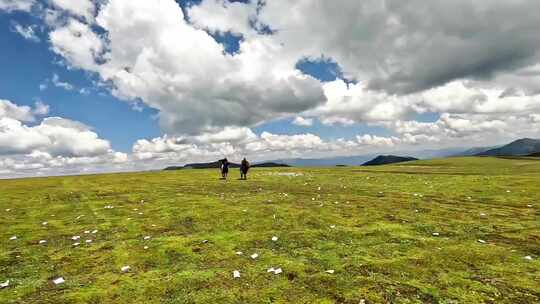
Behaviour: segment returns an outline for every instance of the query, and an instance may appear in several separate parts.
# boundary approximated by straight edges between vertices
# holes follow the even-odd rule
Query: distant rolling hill
[[[495,149],[501,147],[499,146],[493,146],[489,147],[476,147],[468,149],[464,151],[460,151],[460,152],[453,155],[451,156],[453,157],[470,156],[474,156],[485,152],[489,150]]]
[[[202,163],[197,163],[187,164],[183,166],[171,166],[164,169],[164,170],[169,171],[173,170],[194,169],[216,169],[220,168],[220,164],[217,160],[216,162]],[[290,165],[271,162],[264,162],[262,163],[258,163],[251,166],[253,168],[258,168],[265,167],[263,168],[278,167],[290,167]],[[234,163],[230,163],[230,168],[239,168],[241,165]]]
[[[540,140],[536,139],[525,138],[523,139],[519,139],[501,147],[481,152],[476,154],[478,156],[523,156],[538,153],[540,153]]]
[[[533,153],[528,155],[528,156],[533,157],[540,157],[540,152],[536,152],[538,153]]]
[[[390,155],[380,155],[375,158],[363,164],[363,166],[373,166],[390,164],[397,163],[412,161],[418,160],[417,158],[411,157],[405,157]]]

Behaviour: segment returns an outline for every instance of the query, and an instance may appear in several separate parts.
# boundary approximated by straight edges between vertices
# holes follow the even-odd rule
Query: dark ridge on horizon
[[[390,164],[406,162],[412,161],[419,160],[419,159],[412,157],[406,157],[391,155],[380,155],[375,158],[361,165],[364,166],[374,166]]]
[[[166,171],[176,170],[193,169],[216,169],[220,168],[220,164],[218,160],[214,162],[202,163],[195,163],[187,164],[183,166],[170,166],[163,169]],[[262,168],[283,167],[291,167],[290,165],[272,162],[262,162],[251,165],[251,168]],[[230,168],[240,168],[239,164],[234,163],[230,162]]]
[[[531,154],[540,153],[540,140],[536,139],[527,138],[523,138],[514,141],[506,145],[500,147],[475,154],[475,156],[526,156]]]

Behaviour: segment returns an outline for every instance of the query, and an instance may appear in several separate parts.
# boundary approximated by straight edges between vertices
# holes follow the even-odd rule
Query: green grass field
[[[453,158],[379,167],[257,169],[253,170],[248,181],[240,181],[235,170],[229,181],[220,181],[216,170],[159,172],[9,180],[0,181],[0,283],[10,279],[10,286],[0,290],[0,303],[540,303],[540,159]],[[66,279],[64,284],[56,285],[51,281],[59,277]],[[283,269],[280,274],[266,272],[271,267]],[[241,278],[233,279],[234,270],[240,271]],[[130,265],[131,270],[123,274],[121,267]],[[254,253],[259,255],[256,260],[249,257]]]

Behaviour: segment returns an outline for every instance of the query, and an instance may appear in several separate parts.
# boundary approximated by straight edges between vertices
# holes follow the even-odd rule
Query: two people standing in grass
[[[250,166],[250,163],[246,160],[248,159],[244,158],[241,163],[240,168],[240,179],[243,180],[247,180],[247,174],[249,170]],[[229,161],[225,158],[219,161],[220,165],[221,175],[222,173],[222,179],[227,179],[230,165]]]

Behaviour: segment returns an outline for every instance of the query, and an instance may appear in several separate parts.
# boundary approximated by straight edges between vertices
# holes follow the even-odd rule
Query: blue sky
[[[111,141],[113,147],[119,151],[130,151],[134,142],[141,138],[150,138],[159,136],[161,132],[155,117],[158,112],[147,107],[143,106],[141,111],[135,111],[130,104],[119,100],[110,94],[109,90],[95,86],[96,77],[92,74],[76,69],[70,69],[58,63],[60,59],[50,49],[47,36],[39,32],[40,43],[27,40],[12,30],[14,22],[25,25],[41,22],[27,13],[18,13],[6,14],[0,13],[0,44],[4,46],[1,51],[0,64],[3,68],[0,74],[0,98],[7,99],[22,105],[32,105],[39,99],[50,106],[50,115],[64,117],[79,121],[92,127],[102,137]],[[72,84],[76,88],[70,91],[55,86],[50,82],[54,74],[58,75],[61,81]],[[81,88],[89,89],[89,94],[78,93]],[[47,88],[41,92],[40,87],[42,83],[47,84]]]

